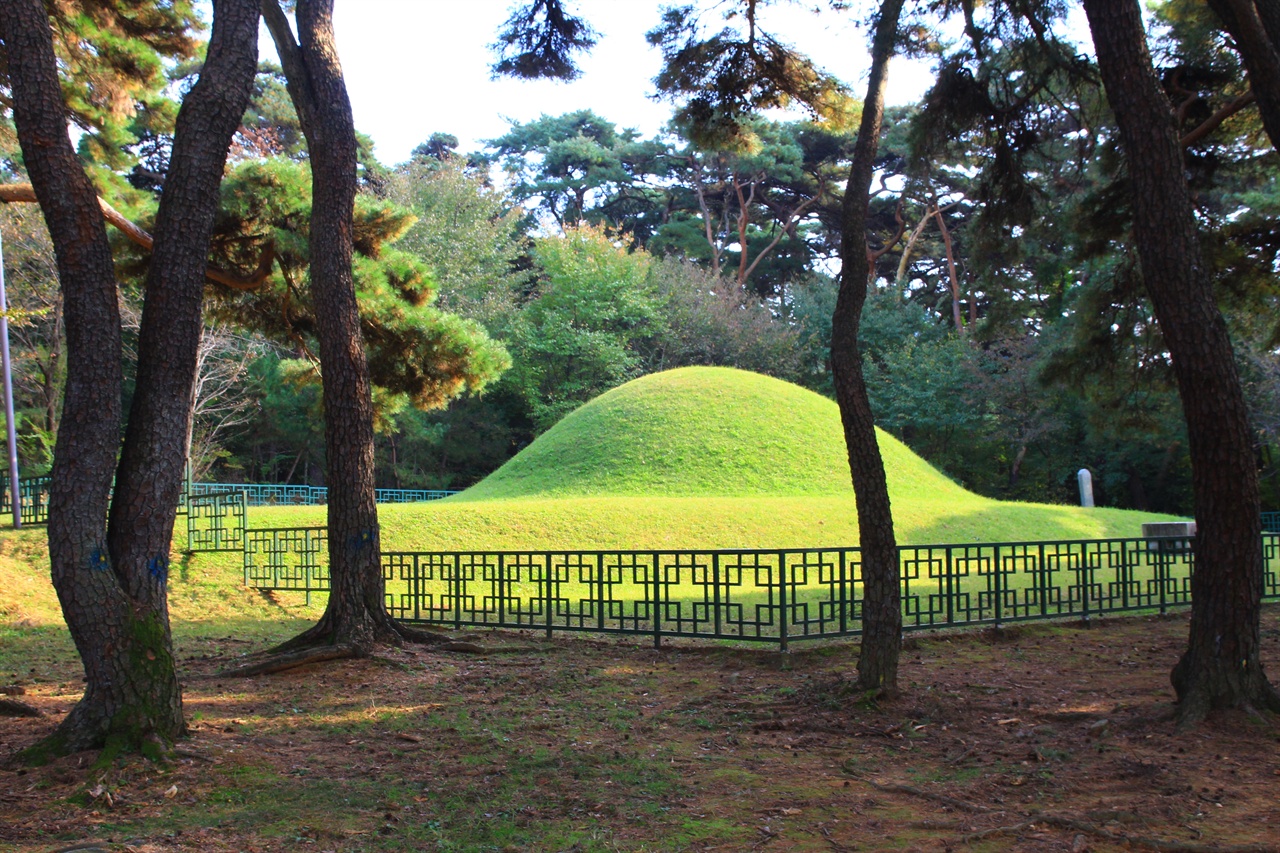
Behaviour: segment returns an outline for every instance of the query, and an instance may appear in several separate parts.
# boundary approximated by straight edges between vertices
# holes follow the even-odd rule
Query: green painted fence
[[[858,548],[620,551],[384,552],[381,558],[389,611],[400,620],[455,627],[506,628],[646,635],[659,644],[664,637],[691,637],[773,643],[784,649],[794,641],[854,636],[861,632],[862,583]],[[899,552],[904,630],[1000,624],[1036,619],[1089,619],[1099,615],[1141,611],[1162,612],[1190,604],[1190,577],[1195,565],[1191,539],[1123,539],[901,546]],[[327,551],[322,527],[246,531],[243,569],[246,586],[266,590],[321,592],[328,590]],[[1264,598],[1279,599],[1280,535],[1264,535],[1265,570]]]
[[[659,645],[664,637],[689,637],[770,643],[785,649],[793,641],[854,636],[861,632],[862,585],[859,548],[614,551],[384,552],[381,558],[389,611],[403,621],[455,627],[507,628],[645,635]],[[898,548],[904,630],[998,624],[1037,619],[1088,619],[1105,614],[1145,611],[1160,612],[1189,605],[1194,556],[1191,538],[1118,539],[902,546]],[[316,593],[329,590],[327,535],[323,527],[249,529],[244,489],[190,495],[187,510],[188,550],[242,552],[245,584],[256,589]],[[1265,569],[1260,592],[1266,600],[1280,600],[1280,533],[1266,532],[1262,538]]]

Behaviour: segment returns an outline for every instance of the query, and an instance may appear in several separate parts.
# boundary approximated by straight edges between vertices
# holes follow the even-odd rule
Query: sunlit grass
[[[692,549],[852,547],[858,545],[858,526],[837,408],[827,399],[788,383],[740,371],[718,368],[688,368],[645,377],[609,392],[564,419],[483,483],[463,494],[444,501],[379,507],[383,551],[688,550]],[[963,490],[888,435],[880,433],[900,545],[1137,537],[1142,522],[1167,517],[1111,509],[998,502]],[[317,617],[324,595],[313,596],[310,607],[299,594],[266,595],[245,588],[240,552],[185,554],[186,519],[178,517],[168,598],[179,643],[217,638],[232,626],[244,638],[268,643]],[[60,626],[60,611],[50,583],[43,528],[0,532],[0,625]],[[253,528],[323,526],[326,507],[250,507],[249,524]],[[561,589],[566,596],[586,597],[590,591],[576,580]],[[684,583],[670,590],[675,597],[697,597],[697,586]],[[761,603],[757,593],[744,592],[743,605]]]
[[[777,379],[728,368],[690,367],[649,375],[607,392],[564,418],[504,466],[454,500],[478,500],[588,496],[684,497],[695,496],[768,497],[850,495],[851,491],[843,433],[836,404],[818,394]],[[894,499],[907,499],[928,494],[937,499],[969,494],[894,439],[881,432],[880,445]]]

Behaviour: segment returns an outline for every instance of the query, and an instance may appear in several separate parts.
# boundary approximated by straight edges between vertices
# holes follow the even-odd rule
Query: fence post
[[[462,577],[461,561],[460,554],[455,563],[450,585],[452,595],[455,627],[455,631],[461,628]]]
[[[1092,574],[1089,568],[1088,557],[1088,544],[1081,544],[1080,567],[1078,575],[1078,581],[1081,587],[1082,611],[1082,622],[1087,628],[1090,622],[1090,593]]]
[[[997,544],[993,549],[993,565],[992,569],[995,582],[995,620],[994,624],[997,629],[1002,627],[1004,580],[1000,555],[1000,548]],[[981,551],[981,546],[979,546],[979,554]]]
[[[782,551],[777,552],[779,579],[779,646],[781,652],[788,652],[788,598],[787,594],[788,586],[786,560],[786,554]]]
[[[1261,568],[1259,574],[1259,600],[1265,599],[1266,591],[1267,559],[1266,553],[1265,536],[1260,536],[1259,546],[1261,550]]]
[[[299,557],[303,562],[305,590],[305,603],[308,608],[311,604],[312,588],[318,579],[317,574],[318,565],[309,557],[312,548],[310,531],[303,531]],[[303,555],[307,555],[304,560]]]
[[[1044,545],[1040,544],[1037,550],[1037,571],[1041,616],[1045,618],[1048,614],[1048,600],[1050,593],[1050,575],[1046,561]]]
[[[1169,573],[1169,561],[1168,552],[1163,542],[1157,541],[1156,546],[1157,559],[1156,564],[1157,585],[1159,590],[1160,610],[1160,615],[1167,615],[1167,598],[1166,589]]]
[[[413,553],[410,574],[410,591],[415,621],[421,621],[422,574],[420,554]]]
[[[1120,564],[1119,569],[1121,576],[1121,595],[1122,609],[1127,610],[1129,605],[1129,595],[1130,587],[1134,573],[1134,566],[1130,564],[1128,553],[1128,540],[1120,540]]]
[[[721,609],[721,599],[719,559],[719,551],[712,552],[710,565],[711,573],[713,617],[713,634],[718,637],[722,628]]]
[[[496,601],[499,627],[505,627],[507,603],[510,592],[510,582],[506,571],[505,554],[499,552],[496,570],[497,574],[496,581]]]
[[[651,596],[652,602],[654,645],[654,649],[660,649],[662,641],[661,624],[661,605],[659,598],[660,581],[659,576],[660,564],[659,555],[657,551],[651,552],[652,564],[652,592]]]
[[[596,557],[597,606],[597,627],[602,631],[605,626],[606,589],[605,576],[605,561],[603,552],[597,552]]]
[[[847,610],[849,605],[849,586],[847,572],[847,563],[846,550],[842,548],[838,550],[839,580],[838,584],[839,594],[838,604],[839,608],[839,632],[842,636],[847,634],[848,626]]]
[[[189,555],[195,552],[193,546],[196,514],[194,505],[190,500],[188,504],[187,523],[187,544],[186,553]],[[248,570],[246,565],[245,576],[245,585],[248,586]]]
[[[551,640],[553,635],[553,607],[552,594],[553,584],[552,580],[553,562],[551,552],[545,552],[544,584],[545,588],[544,596],[546,621],[545,634],[547,640]]]
[[[955,614],[956,581],[953,557],[953,549],[949,546],[944,546],[945,594],[946,620],[947,625],[954,624]]]

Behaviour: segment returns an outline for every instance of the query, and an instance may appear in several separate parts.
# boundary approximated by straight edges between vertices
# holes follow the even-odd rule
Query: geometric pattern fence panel
[[[311,592],[327,590],[329,585],[327,541],[327,529],[322,527],[302,527],[298,528],[253,529],[246,532],[244,544],[244,576],[246,586],[267,590],[282,590]]]
[[[187,517],[187,551],[194,552],[239,551],[244,548],[246,539],[246,519],[244,494],[237,491],[192,495],[188,498]]]
[[[190,488],[191,495],[202,495],[236,491],[244,494],[247,507],[323,505],[327,502],[327,488],[322,486],[271,484],[243,484],[193,483]],[[402,503],[438,500],[457,493],[456,491],[442,490],[379,489],[375,491],[375,501],[379,503]]]
[[[457,490],[390,489],[375,489],[375,502],[380,503],[412,503],[439,500],[458,493]]]
[[[201,496],[211,494],[221,494],[231,491],[242,493],[248,506],[300,505],[311,505],[324,504],[327,496],[327,491],[323,488],[303,485],[194,483],[190,486],[192,496]]]
[[[848,596],[855,586],[847,582],[856,569],[847,550],[729,551],[580,551],[516,552],[384,552],[384,575],[388,580],[388,604],[393,615],[403,620],[475,626],[651,635],[655,637],[715,637],[785,644],[790,637],[838,636],[847,633],[856,621],[858,602]]]
[[[19,478],[18,484],[21,507],[20,517],[23,524],[34,525],[46,524],[48,520],[49,494],[50,477],[46,476]],[[0,485],[0,516],[10,514],[12,510],[9,483],[6,470],[4,478]]]
[[[1280,535],[1264,533],[1263,538],[1264,568],[1263,587],[1262,596],[1269,599],[1280,598]]]
[[[631,551],[383,552],[382,560],[389,612],[400,620],[441,625],[636,634],[653,637],[702,637],[774,643],[785,648],[790,641],[854,635],[861,631],[862,584],[858,548],[826,549]],[[899,552],[904,629],[911,630],[1070,617],[1086,619],[1106,613],[1164,610],[1189,604],[1194,557],[1189,539],[1120,539],[968,545],[901,546]],[[246,584],[263,588],[320,591],[329,585],[322,527],[284,530],[249,531],[246,541]],[[1269,599],[1280,598],[1280,535],[1266,534],[1263,543],[1266,566],[1263,593]]]
[[[1075,616],[1087,620],[1092,614],[1165,609],[1190,603],[1190,578],[1194,563],[1191,540],[1170,538],[927,546],[904,546],[899,549],[907,629]]]

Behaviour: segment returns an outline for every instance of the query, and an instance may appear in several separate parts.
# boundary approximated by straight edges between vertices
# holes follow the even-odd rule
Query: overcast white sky
[[[378,158],[389,165],[406,160],[414,147],[437,131],[459,136],[461,150],[473,150],[506,131],[509,119],[521,122],[587,107],[621,127],[634,127],[647,136],[659,131],[671,113],[670,105],[649,99],[661,57],[645,43],[644,34],[659,22],[658,0],[582,0],[576,6],[602,36],[592,54],[582,64],[584,76],[574,83],[491,81],[488,68],[493,60],[487,48],[509,14],[511,0],[337,0],[335,24],[339,48],[358,128],[376,141]],[[770,6],[763,27],[784,41],[806,50],[822,67],[861,91],[867,64],[865,35],[854,26],[859,15],[809,12],[813,3],[797,2]],[[929,85],[928,68],[898,59],[891,71],[891,103],[915,101]],[[262,43],[263,57],[275,54],[264,29]]]

